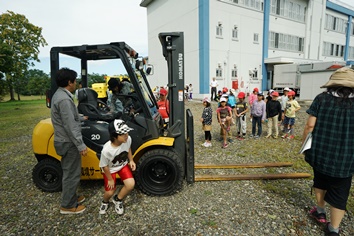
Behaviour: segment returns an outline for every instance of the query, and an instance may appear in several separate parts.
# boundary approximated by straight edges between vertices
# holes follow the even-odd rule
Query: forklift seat
[[[84,116],[88,116],[89,120],[95,120],[110,121],[114,120],[114,115],[106,111],[104,111],[99,107],[99,103],[104,103],[99,101],[97,92],[90,88],[82,88],[78,90],[78,102],[79,100],[78,109],[79,113],[83,114]]]

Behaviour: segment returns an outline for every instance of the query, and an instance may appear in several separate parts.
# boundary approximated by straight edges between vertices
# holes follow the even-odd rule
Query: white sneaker
[[[102,202],[101,205],[100,209],[99,214],[106,214],[106,212],[109,207],[109,203],[106,203]]]
[[[208,147],[212,147],[212,143],[208,143]]]
[[[123,202],[121,201],[116,201],[114,198],[114,196],[112,200],[115,205],[115,211],[116,211],[118,215],[123,215],[124,213],[124,209]]]

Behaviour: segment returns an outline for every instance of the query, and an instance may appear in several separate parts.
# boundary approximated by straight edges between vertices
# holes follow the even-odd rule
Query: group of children
[[[272,128],[276,128],[272,138],[278,138],[278,121],[282,120],[286,131],[282,138],[294,138],[293,128],[295,123],[295,113],[301,108],[295,99],[295,93],[287,88],[284,89],[284,94],[279,102],[279,94],[274,91],[270,91],[265,103],[264,96],[256,87],[249,99],[250,106],[245,102],[245,92],[239,92],[236,100],[235,90],[225,91],[220,98],[217,110],[217,120],[220,126],[220,133],[222,137],[222,148],[228,148],[227,137],[230,132],[231,125],[236,124],[237,138],[242,141],[246,135],[247,119],[246,115],[249,110],[251,111],[252,127],[252,132],[251,137],[259,138],[262,133],[262,123],[268,120],[268,131],[267,138],[272,135]],[[133,189],[136,183],[131,172],[136,170],[136,165],[133,159],[131,148],[132,140],[128,133],[132,130],[123,120],[117,119],[109,124],[108,129],[110,135],[110,139],[103,147],[99,164],[103,174],[105,191],[99,212],[101,214],[106,214],[109,207],[109,202],[111,198],[115,206],[115,211],[121,216],[124,212],[123,200]],[[204,109],[200,120],[202,123],[205,134],[205,138],[204,147],[212,147],[211,138],[213,112],[209,98],[203,98]],[[116,195],[116,174],[118,174],[124,185]]]
[[[259,92],[258,88],[255,88],[249,98],[249,106],[245,100],[246,96],[244,92],[239,92],[236,99],[234,88],[229,90],[223,88],[223,93],[220,98],[216,111],[217,115],[217,121],[220,126],[220,132],[222,143],[222,148],[228,148],[228,142],[232,142],[230,131],[233,124],[236,124],[237,139],[242,140],[246,138],[247,118],[246,114],[250,109],[250,119],[252,123],[252,132],[250,137],[259,138],[262,134],[262,123],[266,123],[268,130],[266,138],[272,137],[277,139],[279,134],[278,122],[282,121],[283,126],[284,126],[282,138],[294,139],[294,128],[296,113],[301,107],[295,99],[295,92],[290,90],[289,88],[284,88],[284,95],[279,98],[279,93],[273,90],[268,91],[268,95],[265,100],[263,93]],[[212,146],[211,141],[212,114],[213,112],[209,98],[205,97],[203,100],[204,109],[200,120],[202,123],[205,134],[205,141],[202,146],[208,147]]]

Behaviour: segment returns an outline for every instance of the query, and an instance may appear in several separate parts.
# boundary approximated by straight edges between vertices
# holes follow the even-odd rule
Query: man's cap
[[[282,90],[286,91],[290,91],[291,90],[287,87],[286,87]]]
[[[120,84],[118,80],[115,78],[111,78],[108,82],[108,86],[109,90],[113,90],[115,87],[119,87],[119,83]]]
[[[278,97],[279,95],[279,93],[275,91],[272,93],[273,98],[274,97]]]
[[[354,70],[347,67],[342,67],[334,72],[331,76],[328,82],[322,86],[321,87],[321,88],[336,87],[345,87],[354,88]]]
[[[243,92],[239,92],[238,97],[239,98],[245,98],[245,93]]]
[[[226,102],[226,98],[225,97],[221,97],[220,102]]]
[[[253,91],[253,92],[257,92],[258,94],[259,90],[258,88],[254,88]]]
[[[120,135],[125,134],[134,129],[129,127],[123,120],[119,119],[115,119],[114,121],[110,123],[108,128],[110,133],[116,133]]]
[[[166,90],[162,88],[162,90],[161,88],[159,92],[160,94],[161,95],[167,96],[165,95],[167,95],[167,91]]]

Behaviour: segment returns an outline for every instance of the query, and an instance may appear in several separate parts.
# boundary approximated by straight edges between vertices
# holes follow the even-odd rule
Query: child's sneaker
[[[106,212],[109,207],[109,203],[102,202],[101,205],[100,209],[99,214],[106,214]]]
[[[288,137],[288,134],[285,134],[280,137],[284,139]]]
[[[326,214],[324,213],[318,213],[317,208],[315,205],[309,212],[310,217],[314,218],[317,222],[324,224],[328,223],[327,222],[326,218]]]
[[[112,200],[115,205],[115,211],[116,211],[118,215],[123,215],[124,213],[124,208],[123,203],[124,202],[115,200],[114,196]]]
[[[252,134],[251,133],[250,138],[253,138],[255,136]]]
[[[224,149],[228,147],[228,144],[226,143],[224,143],[222,147],[223,149],[224,147]]]
[[[261,137],[259,135],[255,135],[254,138],[257,139]]]
[[[237,139],[240,140],[244,140],[244,137],[242,136],[238,136]]]
[[[212,143],[210,142],[208,142],[207,145],[207,147],[212,147]]]
[[[293,135],[291,135],[286,138],[288,139],[294,139],[296,137]]]

